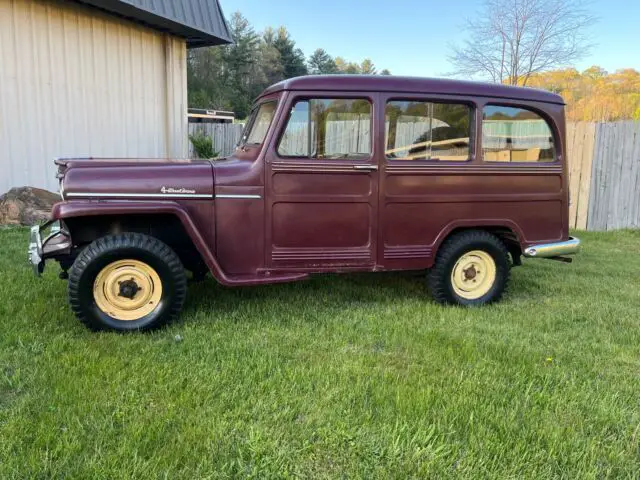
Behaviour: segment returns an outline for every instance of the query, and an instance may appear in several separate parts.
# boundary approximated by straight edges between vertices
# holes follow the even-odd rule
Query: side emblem
[[[194,194],[197,192],[194,190],[192,190],[184,188],[178,188],[168,187],[162,186],[160,190],[162,194]]]

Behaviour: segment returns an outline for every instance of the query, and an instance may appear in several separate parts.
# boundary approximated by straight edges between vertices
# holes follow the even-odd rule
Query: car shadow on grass
[[[228,313],[250,304],[255,307],[273,308],[303,309],[308,310],[310,306],[316,304],[339,309],[366,305],[370,306],[398,302],[419,300],[434,304],[427,287],[424,272],[404,272],[325,274],[313,275],[307,280],[292,283],[272,284],[244,287],[226,287],[219,285],[210,275],[204,282],[190,283],[187,299],[184,309],[185,314],[189,315],[208,308],[215,308],[218,313]]]

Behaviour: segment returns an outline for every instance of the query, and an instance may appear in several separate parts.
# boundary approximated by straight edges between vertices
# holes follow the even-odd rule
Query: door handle
[[[352,167],[356,170],[367,171],[376,171],[378,170],[378,166],[376,165],[355,165]]]

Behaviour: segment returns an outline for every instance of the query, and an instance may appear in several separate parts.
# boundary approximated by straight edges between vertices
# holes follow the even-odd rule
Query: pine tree
[[[274,40],[273,41],[273,46],[280,52],[281,61],[285,78],[290,78],[308,74],[304,55],[301,49],[297,48],[289,33],[286,28],[281,26],[278,30]]]
[[[230,23],[230,30],[235,43],[224,47],[223,59],[225,68],[223,72],[226,78],[227,90],[229,94],[229,104],[238,117],[244,117],[248,114],[252,99],[256,92],[254,80],[258,69],[258,61],[260,38],[246,19],[239,12],[235,12],[232,16]]]
[[[337,73],[337,67],[335,62],[329,54],[323,49],[320,48],[315,50],[308,60],[309,72],[311,74],[317,75],[322,74],[333,74]]]
[[[377,71],[372,61],[368,58],[367,58],[365,59],[364,59],[360,66],[360,73],[362,74],[369,75],[373,75],[377,74]]]

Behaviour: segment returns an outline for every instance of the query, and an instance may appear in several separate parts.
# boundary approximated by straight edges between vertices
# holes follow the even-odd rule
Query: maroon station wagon
[[[448,304],[481,305],[498,300],[504,292],[512,265],[521,265],[521,257],[563,259],[577,252],[580,243],[568,233],[568,191],[564,107],[561,96],[533,89],[457,81],[383,76],[308,76],[284,81],[267,89],[257,100],[235,154],[218,160],[96,159],[57,159],[62,200],[54,206],[50,223],[32,228],[28,258],[39,274],[46,259],[57,259],[69,284],[70,306],[79,319],[92,329],[133,330],[155,328],[177,317],[186,295],[186,270],[198,279],[209,272],[222,285],[239,286],[303,280],[313,273],[366,271],[423,270],[435,301]]]

